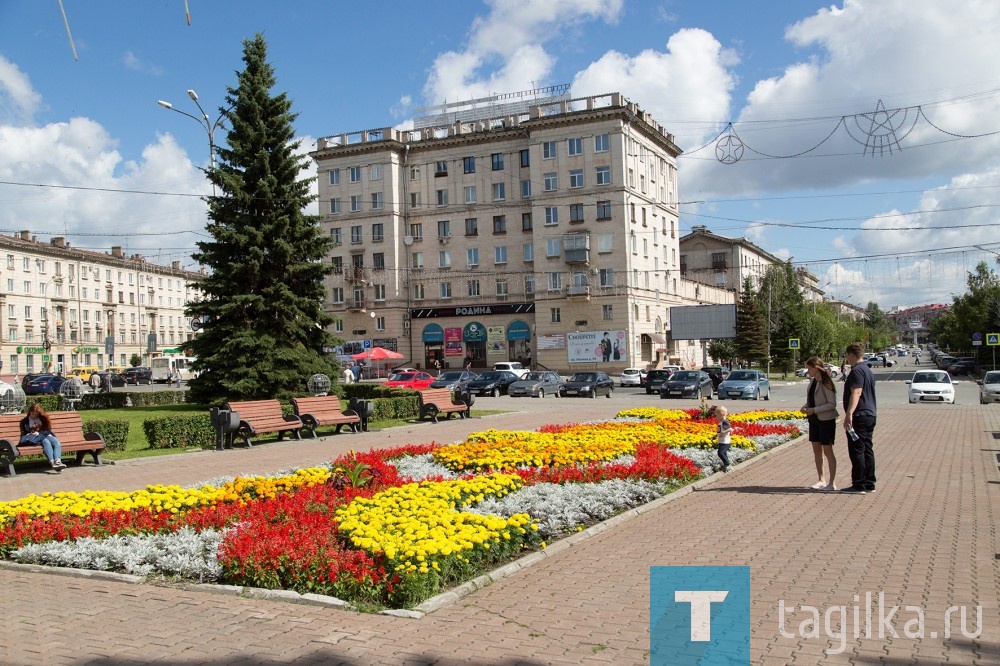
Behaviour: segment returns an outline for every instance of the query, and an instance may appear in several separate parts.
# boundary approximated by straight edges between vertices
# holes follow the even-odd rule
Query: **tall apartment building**
[[[148,262],[140,255],[125,256],[121,247],[112,247],[110,254],[74,248],[60,236],[43,243],[26,230],[14,236],[0,236],[0,310],[6,317],[0,340],[0,372],[6,376],[33,372],[64,371],[80,366],[128,366],[133,354],[138,354],[146,365],[152,357],[180,349],[193,335],[189,319],[184,314],[185,303],[201,298],[197,285],[202,273],[182,270],[178,261],[167,267]],[[113,353],[108,356],[108,336],[114,339]]]
[[[564,369],[642,365],[678,356],[669,346],[669,306],[709,301],[734,302],[731,294],[681,281],[678,251],[677,171],[675,139],[638,106],[616,93],[576,99],[535,99],[519,94],[438,107],[436,116],[418,120],[413,131],[381,128],[321,138],[313,155],[318,167],[322,224],[334,240],[328,311],[339,319],[334,333],[349,341],[346,351],[359,351],[367,345],[388,347],[402,353],[409,362],[430,366],[436,358],[454,369],[470,359],[477,368],[502,360],[531,360],[546,367]]]

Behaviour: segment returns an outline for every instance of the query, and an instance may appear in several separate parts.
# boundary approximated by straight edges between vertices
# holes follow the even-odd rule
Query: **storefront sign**
[[[464,317],[493,315],[534,313],[535,309],[535,303],[500,303],[498,304],[477,306],[419,309],[410,310],[411,318],[416,319],[446,317]]]
[[[510,341],[531,340],[531,331],[529,326],[526,322],[519,320],[513,320],[507,325],[506,334],[506,339]]]
[[[423,328],[422,337],[422,342],[425,344],[439,344],[445,341],[444,332],[441,326],[437,324],[428,324]]]
[[[463,356],[462,335],[462,329],[459,327],[449,327],[444,330],[445,348],[445,356]]]
[[[467,343],[485,343],[487,339],[487,331],[481,322],[471,322],[463,328],[462,340]]]
[[[507,357],[507,344],[505,338],[505,326],[489,326],[487,329],[487,355]]]
[[[98,347],[83,347],[82,346],[73,348],[73,353],[100,353],[102,350]]]
[[[44,354],[46,351],[44,347],[40,346],[32,346],[30,347],[18,346],[15,351],[19,354],[23,353],[28,354]]]
[[[397,345],[397,338],[376,338],[372,340],[372,347],[381,347],[390,351],[398,352]]]
[[[627,336],[626,331],[618,331],[580,332],[567,333],[568,363],[586,363],[620,361],[627,358]]]

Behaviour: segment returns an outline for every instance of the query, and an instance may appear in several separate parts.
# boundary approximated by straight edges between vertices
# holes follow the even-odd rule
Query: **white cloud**
[[[432,104],[482,97],[495,93],[522,90],[533,85],[543,85],[556,60],[544,50],[542,44],[553,39],[565,29],[593,20],[616,21],[623,7],[623,0],[492,0],[490,13],[473,21],[465,50],[445,52],[436,58],[424,89],[425,98]]]
[[[27,75],[23,73],[17,65],[0,56],[0,123],[30,124],[35,114],[41,106],[41,95],[34,90]]]

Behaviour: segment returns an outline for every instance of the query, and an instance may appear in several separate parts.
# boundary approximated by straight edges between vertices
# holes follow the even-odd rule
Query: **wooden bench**
[[[53,412],[48,414],[53,434],[59,439],[63,455],[76,452],[76,465],[82,465],[86,454],[92,455],[95,466],[103,464],[99,456],[105,449],[104,436],[94,432],[85,432],[80,413],[75,412]],[[8,476],[15,476],[14,462],[17,457],[25,455],[45,455],[41,445],[18,445],[21,436],[20,421],[24,418],[25,414],[0,415],[0,473],[5,468]]]
[[[313,438],[317,437],[316,433],[317,427],[332,425],[336,425],[335,433],[339,434],[342,427],[347,424],[353,432],[359,432],[361,424],[361,417],[352,411],[342,412],[339,396],[333,395],[327,396],[293,398],[292,402],[296,413],[303,423],[303,427],[309,429]]]
[[[259,400],[254,401],[228,402],[223,408],[238,413],[240,421],[239,427],[234,436],[242,438],[247,447],[252,446],[251,438],[264,433],[277,432],[279,442],[283,439],[285,433],[294,434],[296,439],[301,439],[300,429],[304,426],[299,416],[283,415],[281,405],[278,400]]]
[[[464,402],[455,403],[450,390],[446,388],[439,389],[430,389],[418,390],[419,410],[419,419],[423,420],[427,415],[431,417],[434,423],[438,422],[437,416],[441,413],[446,413],[449,420],[452,413],[458,413],[462,419],[471,416],[471,407]]]

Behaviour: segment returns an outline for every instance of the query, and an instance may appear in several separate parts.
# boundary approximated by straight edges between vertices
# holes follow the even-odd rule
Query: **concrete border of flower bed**
[[[410,609],[384,609],[380,614],[413,619],[418,619],[456,602],[473,593],[621,524],[713,483],[725,475],[720,472],[716,472],[643,505],[630,509],[581,531],[549,544],[544,550],[533,552],[435,596]],[[303,594],[288,590],[277,590],[210,583],[168,582],[136,575],[108,571],[18,563],[0,559],[0,569],[30,573],[37,573],[134,584],[158,585],[222,595],[352,610],[357,609],[347,602],[336,597],[311,593]],[[732,466],[733,470],[747,466],[789,447],[799,441],[801,435]]]

